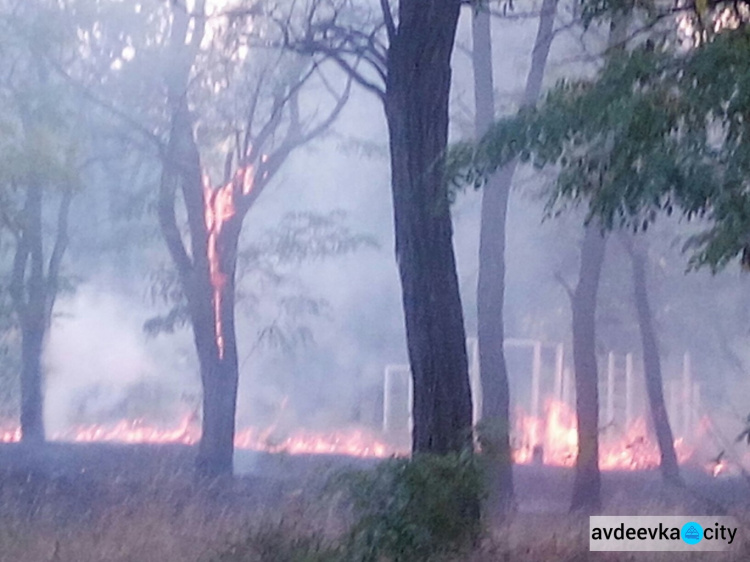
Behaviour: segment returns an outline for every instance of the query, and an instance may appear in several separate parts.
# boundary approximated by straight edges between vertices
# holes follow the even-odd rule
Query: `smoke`
[[[178,335],[167,338],[147,338],[141,326],[150,313],[141,303],[90,284],[80,288],[74,296],[61,299],[57,306],[44,356],[46,375],[44,417],[48,435],[55,435],[77,424],[100,423],[125,418],[146,418],[152,421],[174,420],[179,410],[189,409],[197,393],[197,372],[185,338]]]

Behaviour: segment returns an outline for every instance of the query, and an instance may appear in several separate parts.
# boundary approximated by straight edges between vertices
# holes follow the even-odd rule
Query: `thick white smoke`
[[[46,430],[50,436],[65,430],[73,424],[109,421],[123,417],[145,416],[166,419],[189,407],[190,398],[196,395],[198,379],[186,334],[178,334],[171,337],[150,338],[143,332],[143,323],[151,314],[141,302],[97,288],[91,284],[79,288],[75,295],[61,299],[57,306],[44,356],[46,377],[44,411]]]

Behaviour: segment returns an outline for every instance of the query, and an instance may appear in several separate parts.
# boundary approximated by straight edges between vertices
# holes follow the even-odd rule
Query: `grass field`
[[[347,560],[339,548],[352,516],[337,494],[320,495],[326,477],[351,461],[333,458],[255,458],[253,475],[197,486],[189,476],[190,450],[177,448],[78,446],[57,445],[40,453],[11,446],[0,446],[0,562],[127,562],[329,562]],[[501,527],[488,529],[474,548],[453,556],[450,560],[515,562],[683,560],[750,561],[750,532],[731,553],[588,553],[588,518],[568,515],[563,507],[571,475],[566,471],[524,467],[516,470],[520,509]],[[727,479],[713,481],[694,477],[688,490],[664,489],[655,474],[604,475],[605,514],[699,515],[724,510],[750,522],[747,483]]]

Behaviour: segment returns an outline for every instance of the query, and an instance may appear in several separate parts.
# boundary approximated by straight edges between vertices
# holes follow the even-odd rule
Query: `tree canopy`
[[[589,207],[589,219],[596,216],[605,228],[628,227],[636,231],[647,229],[659,214],[678,211],[688,218],[706,218],[708,226],[685,245],[693,250],[691,266],[707,265],[716,271],[741,254],[744,265],[750,263],[750,197],[747,178],[750,165],[749,125],[750,105],[750,31],[747,27],[748,5],[717,4],[711,8],[712,32],[705,31],[706,16],[684,14],[674,19],[675,26],[694,30],[689,36],[676,29],[655,40],[648,40],[630,50],[612,54],[594,80],[562,80],[548,94],[543,104],[496,123],[476,146],[461,145],[454,148],[450,161],[452,178],[480,186],[487,175],[517,155],[539,167],[552,166],[560,169],[548,203],[548,212],[555,213],[571,203],[586,201]]]

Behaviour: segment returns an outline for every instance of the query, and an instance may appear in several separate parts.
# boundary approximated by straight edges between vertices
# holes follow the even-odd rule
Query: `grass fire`
[[[685,559],[745,562],[750,559],[750,150],[750,0],[683,3],[501,0],[0,0],[0,562],[614,562]]]

